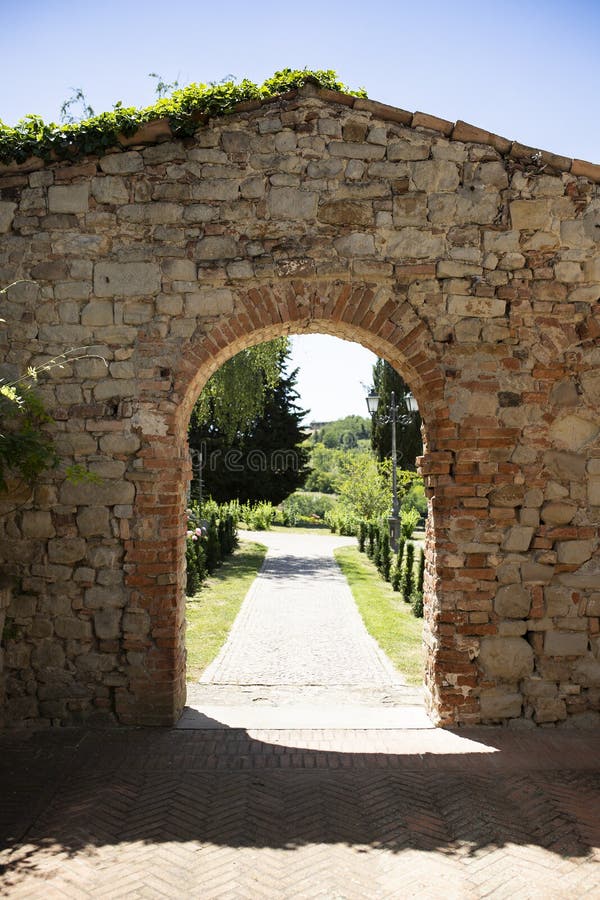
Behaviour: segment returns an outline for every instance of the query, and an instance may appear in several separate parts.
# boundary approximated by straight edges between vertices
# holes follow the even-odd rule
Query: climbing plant
[[[174,136],[192,135],[204,116],[221,116],[227,114],[241,101],[262,100],[280,95],[311,82],[322,88],[366,98],[364,88],[354,91],[341,82],[334,70],[294,70],[287,68],[275,73],[260,86],[246,78],[238,83],[232,80],[215,83],[193,83],[183,88],[174,90],[169,97],[162,96],[152,105],[141,109],[123,106],[120,100],[112,110],[77,121],[64,124],[46,123],[38,115],[27,115],[13,127],[0,123],[0,162],[21,162],[31,156],[44,158],[72,158],[82,154],[100,153],[117,144],[119,135],[131,136],[143,125],[153,120],[167,118]],[[76,93],[75,101],[80,103],[83,96]],[[161,88],[169,87],[163,82]]]

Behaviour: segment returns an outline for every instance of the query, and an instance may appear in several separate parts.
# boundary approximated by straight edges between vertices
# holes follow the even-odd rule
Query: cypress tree
[[[404,602],[410,602],[414,586],[414,544],[409,541],[406,545],[406,559],[402,576],[401,586]]]

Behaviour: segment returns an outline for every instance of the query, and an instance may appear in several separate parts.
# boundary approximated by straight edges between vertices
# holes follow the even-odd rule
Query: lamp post
[[[417,403],[411,393],[404,396],[404,402],[409,414],[398,417],[394,390],[390,396],[390,416],[379,416],[379,421],[383,424],[391,423],[392,429],[392,507],[391,514],[388,518],[390,538],[390,545],[393,551],[397,551],[400,529],[399,501],[397,487],[397,461],[396,438],[396,425],[398,421],[404,424],[409,422],[413,413],[417,411]],[[379,397],[372,387],[366,399],[368,410],[372,418],[376,416],[379,405]]]

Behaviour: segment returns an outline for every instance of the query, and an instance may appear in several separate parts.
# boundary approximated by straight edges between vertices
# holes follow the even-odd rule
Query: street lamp
[[[391,423],[392,439],[392,511],[388,519],[390,536],[390,543],[392,550],[396,553],[400,531],[399,504],[397,486],[397,462],[396,439],[396,423],[406,424],[411,421],[412,416],[418,408],[415,398],[409,393],[403,397],[404,405],[408,410],[408,414],[398,416],[395,395],[393,390],[390,396],[390,416],[378,416],[378,421],[383,424]],[[368,411],[373,419],[377,413],[379,405],[379,397],[372,387],[366,398]]]

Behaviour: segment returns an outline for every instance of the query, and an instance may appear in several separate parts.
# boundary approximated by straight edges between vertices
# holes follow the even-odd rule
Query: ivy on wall
[[[353,91],[341,82],[333,70],[297,70],[285,69],[276,73],[260,86],[246,79],[238,83],[231,81],[205,84],[194,83],[158,100],[154,105],[141,109],[116,104],[113,110],[75,123],[60,125],[45,122],[38,115],[28,115],[13,127],[8,126],[0,121],[0,163],[21,162],[32,156],[48,159],[73,158],[83,154],[101,153],[117,144],[119,135],[130,136],[145,124],[157,119],[167,119],[174,135],[181,137],[193,134],[203,116],[215,117],[225,115],[242,101],[263,100],[280,95],[311,82],[322,88],[366,98],[365,90]]]

